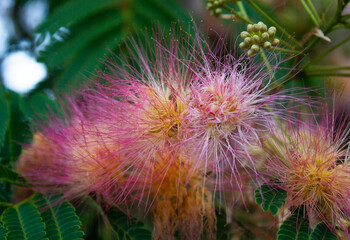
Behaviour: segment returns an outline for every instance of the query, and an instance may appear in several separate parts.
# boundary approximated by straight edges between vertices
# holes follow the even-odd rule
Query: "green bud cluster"
[[[247,29],[247,31],[243,31],[240,35],[243,40],[239,45],[240,48],[244,50],[248,50],[248,56],[251,56],[257,53],[263,48],[268,49],[272,49],[277,46],[280,42],[279,38],[275,38],[276,31],[276,27],[271,26],[268,30],[267,27],[264,23],[260,21],[256,24],[248,24]]]
[[[225,0],[207,0],[207,10],[209,10],[209,13],[214,16],[218,16],[221,15],[222,11],[222,8],[225,2]]]

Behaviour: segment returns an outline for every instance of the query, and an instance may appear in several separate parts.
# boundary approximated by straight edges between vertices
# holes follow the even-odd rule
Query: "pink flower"
[[[39,152],[39,157],[29,154],[34,166],[38,159],[49,158],[49,164],[45,164],[41,167],[34,167],[30,173],[23,174],[39,189],[43,188],[47,192],[58,191],[42,184],[48,177],[52,183],[69,196],[77,197],[89,194],[99,194],[110,205],[123,204],[130,209],[134,205],[145,206],[146,211],[150,210],[155,221],[156,232],[157,236],[165,236],[179,231],[181,236],[193,239],[201,238],[202,231],[211,231],[207,235],[211,238],[215,237],[214,201],[216,192],[220,192],[220,201],[224,193],[243,189],[240,174],[250,174],[252,178],[258,177],[257,162],[249,153],[249,149],[259,143],[259,139],[265,135],[274,117],[283,118],[275,106],[275,100],[284,100],[287,96],[273,92],[278,83],[263,66],[243,57],[236,59],[229,52],[221,57],[217,56],[226,50],[224,45],[218,44],[215,51],[210,50],[208,43],[196,32],[195,37],[182,38],[173,32],[169,42],[160,34],[149,43],[142,44],[134,40],[128,48],[128,57],[118,57],[118,64],[111,60],[105,63],[108,70],[97,74],[101,81],[92,83],[78,94],[77,100],[71,101],[67,108],[67,113],[64,120],[52,118],[50,126],[40,128],[40,134],[55,148],[55,152],[36,143],[27,150],[32,153]],[[161,212],[168,211],[168,217]],[[189,228],[179,227],[184,224]]]
[[[331,230],[335,231],[339,228],[345,231],[341,234],[349,235],[348,230],[350,218],[350,166],[348,160],[350,156],[349,149],[349,126],[340,115],[336,115],[335,112],[330,113],[328,109],[323,109],[320,122],[315,123],[313,119],[320,119],[316,114],[311,115],[309,120],[304,120],[296,125],[286,124],[284,132],[280,129],[275,129],[271,137],[266,139],[264,147],[265,161],[264,167],[268,178],[272,179],[273,184],[285,190],[288,194],[289,206],[306,206],[307,212],[310,216],[316,215],[318,219],[326,223]],[[310,217],[311,224],[313,218]]]

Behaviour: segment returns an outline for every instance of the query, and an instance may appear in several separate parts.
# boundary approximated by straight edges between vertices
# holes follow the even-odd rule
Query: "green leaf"
[[[7,240],[37,240],[42,239],[45,235],[44,227],[45,227],[44,223],[43,223],[39,213],[37,209],[33,205],[28,202],[24,202],[14,207],[6,209],[2,215],[2,221],[4,225],[8,232]]]
[[[32,186],[29,184],[25,183],[25,182],[24,178],[20,177],[19,174],[12,169],[4,165],[0,165],[0,181],[7,182],[15,185],[22,186]]]
[[[45,224],[46,237],[50,240],[83,240],[81,238],[84,234],[80,229],[81,223],[77,215],[76,215],[74,207],[69,203],[65,202],[59,205],[57,201],[60,196],[48,197],[38,193],[33,197],[34,203],[38,209],[45,210],[40,214]]]
[[[309,234],[310,230],[309,227],[309,223],[302,212],[303,211],[296,211],[286,220],[285,220],[278,230],[277,237],[278,240],[309,240]]]
[[[60,115],[61,114],[62,116],[62,111],[59,105],[46,94],[41,92],[42,93],[35,93],[31,96],[20,99],[20,107],[22,111],[29,119],[34,120],[38,119],[39,120],[48,120],[48,115],[56,114]]]
[[[122,212],[115,209],[110,209],[107,214],[107,216],[114,230],[117,234],[118,236],[118,240],[151,240],[152,238],[152,233],[148,230],[145,227],[143,223],[134,219],[132,219],[126,215]]]
[[[74,1],[66,1],[59,5],[54,10],[43,23],[40,27],[38,31],[48,31],[52,33],[56,32],[60,27],[66,27],[73,22],[76,22],[85,18],[95,12],[106,9],[112,5],[116,5],[119,0],[98,0],[100,1],[92,0],[76,0]]]
[[[230,233],[230,232],[232,225],[232,224],[227,223],[227,220],[225,212],[218,212],[217,210],[216,214],[217,222],[217,228],[216,239],[219,240],[225,240],[233,238],[232,233]]]
[[[3,225],[0,224],[0,240],[6,240],[7,235],[7,231],[6,230],[3,226]]]
[[[15,161],[21,152],[23,144],[28,142],[31,138],[32,134],[30,131],[29,125],[27,119],[23,114],[21,110],[19,105],[21,99],[20,95],[10,91],[8,91],[7,96],[10,107],[10,121],[8,122],[8,126],[5,140],[4,145],[1,150],[1,158],[2,156],[1,163],[3,164],[7,164]]]
[[[76,88],[80,87],[81,83],[85,81],[94,74],[96,69],[100,69],[104,70],[105,66],[101,63],[101,59],[112,56],[112,52],[119,53],[121,42],[139,30],[143,31],[147,28],[151,28],[154,24],[158,20],[160,28],[170,28],[173,22],[179,19],[189,21],[189,15],[184,11],[180,4],[172,0],[103,0],[99,1],[91,0],[65,0],[61,3],[57,3],[49,16],[39,29],[42,32],[46,31],[55,32],[62,26],[68,27],[70,34],[62,40],[53,40],[38,60],[43,61],[49,66],[51,72],[57,70],[55,75],[50,75],[48,79],[52,86],[59,90],[69,91]]]
[[[336,240],[338,239],[334,233],[329,229],[325,223],[321,222],[316,227],[312,232],[310,236],[310,240]]]
[[[284,205],[286,197],[287,197],[287,192],[281,189],[273,188],[266,184],[263,184],[263,185],[256,189],[255,192],[255,199],[257,204],[261,205],[262,208],[266,213],[269,209],[273,216],[277,214],[279,208]]]
[[[0,150],[3,145],[5,135],[8,124],[9,118],[9,113],[7,101],[5,97],[5,93],[4,92],[3,87],[0,83]]]

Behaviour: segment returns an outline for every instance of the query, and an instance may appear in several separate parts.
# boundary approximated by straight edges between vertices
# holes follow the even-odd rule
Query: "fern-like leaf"
[[[0,224],[0,240],[6,240],[7,235],[7,231],[6,230],[3,226],[3,225]]]
[[[145,228],[143,223],[139,221],[138,222],[134,219],[132,219],[126,215],[122,212],[114,209],[112,209],[108,211],[107,216],[112,226],[118,237],[118,240],[151,240],[152,238],[152,233],[148,230]]]
[[[155,21],[159,21],[160,28],[171,27],[172,23],[179,19],[188,21],[189,17],[179,4],[172,0],[103,0],[98,1],[92,0],[64,0],[56,4],[52,12],[38,30],[43,33],[47,31],[54,33],[61,27],[68,27],[70,34],[62,41],[54,40],[50,46],[42,54],[39,60],[45,62],[51,70],[56,70],[57,75],[52,76],[49,80],[56,89],[68,91],[75,88],[79,87],[82,82],[95,71],[95,69],[104,67],[99,60],[106,57],[111,56],[111,50],[115,52],[119,51],[122,40],[127,38],[138,30],[144,31],[146,28],[150,28],[154,25]]]
[[[337,240],[338,238],[333,233],[327,226],[325,223],[321,222],[316,227],[312,232],[310,236],[310,240]]]
[[[257,204],[261,205],[262,208],[265,212],[269,210],[273,216],[277,214],[279,208],[283,206],[285,202],[285,200],[287,196],[287,192],[281,189],[273,188],[266,184],[264,184],[255,190],[255,199]]]
[[[43,194],[36,194],[33,199],[36,206],[40,209],[45,210],[40,214],[45,224],[46,237],[50,240],[82,240],[83,233],[80,229],[81,223],[78,217],[75,213],[75,209],[70,203],[66,202],[62,204],[57,204],[58,196],[46,198]]]
[[[40,27],[38,31],[48,31],[52,33],[56,32],[60,27],[66,27],[73,22],[76,22],[85,18],[95,12],[106,9],[117,3],[120,0],[98,0],[100,1],[92,0],[76,0],[72,1],[61,1],[61,4],[58,5],[43,23]]]
[[[28,202],[24,202],[14,207],[9,208],[4,211],[1,218],[5,228],[7,229],[7,240],[40,240],[44,238],[45,234],[44,230],[45,226],[43,222],[37,209],[33,205]]]
[[[280,227],[277,234],[277,239],[280,240],[309,240],[309,223],[307,219],[305,219],[304,214],[300,213],[303,211],[296,211],[287,219],[286,219]]]

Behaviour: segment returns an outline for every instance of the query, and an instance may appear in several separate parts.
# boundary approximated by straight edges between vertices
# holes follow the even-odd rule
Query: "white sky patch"
[[[6,23],[4,18],[0,16],[0,56],[2,56],[5,52],[7,48],[7,43],[9,35],[9,33],[7,29],[6,28]]]
[[[33,31],[45,18],[47,14],[48,10],[48,5],[46,1],[42,0],[32,0],[34,1],[30,1],[25,4],[22,10],[22,17],[26,26],[29,31]]]
[[[0,0],[0,57],[6,52],[8,40],[10,33],[11,29],[12,31],[12,26],[8,19],[8,9],[12,6],[13,2],[12,0]]]
[[[5,58],[1,66],[1,69],[5,86],[9,89],[22,94],[27,92],[34,88],[36,84],[43,80],[47,76],[47,71],[46,66],[42,63],[38,63],[31,55],[24,51],[19,51],[8,54]]]

